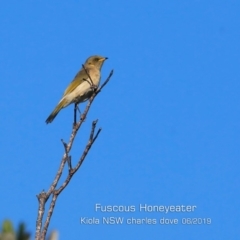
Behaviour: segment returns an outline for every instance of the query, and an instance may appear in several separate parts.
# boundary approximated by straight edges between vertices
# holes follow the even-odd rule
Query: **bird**
[[[94,88],[99,86],[99,84],[101,76],[101,69],[104,62],[104,61],[108,59],[107,57],[103,57],[99,55],[96,55],[89,57],[85,62],[83,66],[66,89],[61,99],[55,108],[46,120],[47,124],[52,122],[59,112],[62,109],[73,103],[78,104],[88,100],[92,95],[94,91]]]

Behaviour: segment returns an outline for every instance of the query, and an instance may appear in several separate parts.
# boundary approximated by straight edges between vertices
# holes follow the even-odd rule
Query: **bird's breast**
[[[83,82],[78,86],[69,94],[65,97],[66,99],[67,97],[68,101],[74,103],[72,102],[79,103],[83,102],[87,100],[91,97],[91,96],[93,92],[92,84],[90,79],[86,79],[88,80]],[[97,86],[99,85],[99,82],[100,76],[98,75],[91,76],[90,74],[93,84]]]

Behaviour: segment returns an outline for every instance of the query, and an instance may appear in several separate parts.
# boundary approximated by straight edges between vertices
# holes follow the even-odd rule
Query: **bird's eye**
[[[95,58],[96,63],[98,60],[99,62],[99,58]]]

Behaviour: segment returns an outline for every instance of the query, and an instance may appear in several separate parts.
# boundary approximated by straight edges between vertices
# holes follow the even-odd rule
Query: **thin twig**
[[[109,81],[112,76],[114,71],[112,69],[109,75],[105,81],[97,91],[96,95],[104,88],[102,87],[106,87],[105,86]]]
[[[53,193],[52,199],[48,212],[46,220],[41,234],[41,240],[44,240],[46,235],[47,230],[50,222],[51,217],[53,213],[54,208],[57,198],[58,195],[55,193]]]
[[[71,156],[68,155],[67,149],[67,145],[63,140],[62,138],[61,140],[62,142],[64,147],[67,161],[68,165],[69,171],[72,169],[71,160]]]
[[[94,85],[92,79],[84,65],[83,63],[82,66],[86,73],[91,82],[91,84],[89,85],[93,86]],[[83,79],[87,81],[89,80],[85,79]]]
[[[97,132],[97,133],[93,139],[93,143],[94,143],[100,133],[102,129],[100,127]]]

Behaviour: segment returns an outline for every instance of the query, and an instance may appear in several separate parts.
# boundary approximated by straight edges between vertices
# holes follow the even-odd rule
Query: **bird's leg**
[[[74,105],[74,127],[76,124],[76,116],[77,112],[76,114],[77,108],[78,108],[76,102]]]
[[[79,113],[81,117],[81,112],[79,108],[77,103],[75,103],[74,106],[74,127],[76,125],[77,119],[77,110]]]

